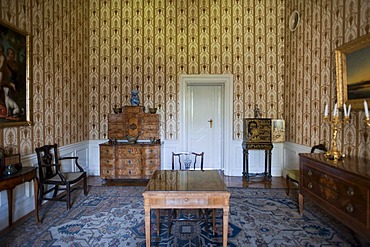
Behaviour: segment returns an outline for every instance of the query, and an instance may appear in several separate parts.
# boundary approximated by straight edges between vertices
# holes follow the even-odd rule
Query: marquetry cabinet
[[[370,160],[366,160],[361,158],[351,158],[347,157],[342,160],[338,161],[329,160],[325,158],[323,153],[315,153],[311,154],[303,153],[298,155],[300,156],[300,180],[299,187],[300,193],[299,197],[300,211],[303,214],[303,199],[307,198],[321,207],[359,234],[370,239]]]
[[[138,140],[148,140],[152,138],[155,139],[159,139],[159,114],[144,113],[143,107],[137,106],[124,106],[122,112],[123,113],[113,114],[108,115],[108,138],[112,139],[113,138],[117,140],[125,140],[127,136],[138,136]]]
[[[108,118],[108,136],[110,141],[100,145],[100,176],[104,179],[149,179],[155,170],[160,169],[161,147],[159,136],[159,114],[154,114],[144,113],[143,107],[137,106],[127,106],[122,109],[122,113],[114,114],[110,114]],[[126,140],[128,135],[138,137],[137,142],[131,143]]]

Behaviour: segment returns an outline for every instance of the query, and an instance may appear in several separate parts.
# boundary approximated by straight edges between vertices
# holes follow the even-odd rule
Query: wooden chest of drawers
[[[300,158],[300,182],[299,186],[300,192],[299,198],[300,208],[300,212],[303,213],[303,198],[308,198],[312,201],[317,204],[359,234],[370,239],[370,160],[355,158],[349,158],[347,157],[340,161],[336,162],[332,160],[327,160],[322,153],[308,154],[299,154]]]
[[[121,142],[115,144],[107,143],[100,144],[100,176],[104,179],[149,179],[155,170],[160,170],[160,160],[161,152],[159,143],[137,143],[133,144]]]

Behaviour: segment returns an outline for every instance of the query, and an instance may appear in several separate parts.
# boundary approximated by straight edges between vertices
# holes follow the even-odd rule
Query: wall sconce
[[[340,124],[349,123],[350,121],[350,117],[349,119],[351,109],[351,105],[349,105],[348,110],[346,105],[345,103],[343,107],[344,115],[342,120],[340,120],[338,113],[337,102],[334,107],[333,114],[331,119],[329,119],[328,109],[328,105],[325,106],[324,118],[324,122],[329,123],[331,124],[333,129],[332,148],[325,153],[325,157],[332,160],[337,161],[345,157],[345,154],[341,153],[337,148],[338,128]]]

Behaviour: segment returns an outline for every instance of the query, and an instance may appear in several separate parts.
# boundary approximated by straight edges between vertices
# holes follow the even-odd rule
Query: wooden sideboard
[[[359,158],[353,158],[347,157],[342,160],[338,161],[329,160],[325,158],[323,153],[299,153],[300,166],[299,203],[300,213],[303,214],[303,202],[305,197],[321,207],[357,233],[370,240],[370,160]]]
[[[100,177],[104,179],[149,179],[155,171],[160,169],[161,145],[162,144],[156,143],[145,142],[132,144],[123,142],[112,143],[109,142],[100,144]]]
[[[159,138],[159,115],[146,113],[143,111],[143,107],[139,106],[124,106],[121,113],[115,114],[110,114],[108,118],[108,136],[110,141],[106,143],[100,144],[100,176],[104,179],[149,179],[155,170],[160,169],[161,146]],[[127,136],[131,136],[138,137],[138,142],[130,143],[126,141]]]

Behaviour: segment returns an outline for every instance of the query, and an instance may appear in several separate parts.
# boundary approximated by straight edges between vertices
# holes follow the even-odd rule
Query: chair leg
[[[87,178],[86,173],[83,179],[84,183],[83,187],[84,185],[84,195],[86,196],[88,192],[87,189]]]
[[[66,185],[66,196],[67,210],[70,210],[70,185],[68,182]]]
[[[44,185],[40,184],[39,185],[39,191],[38,204],[41,206],[44,193]]]
[[[289,196],[290,190],[290,179],[288,175],[286,175],[286,184],[287,188],[286,191],[286,195]]]
[[[54,186],[53,198],[56,198],[59,190],[59,186],[57,185]]]

